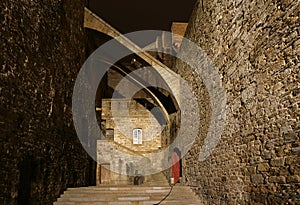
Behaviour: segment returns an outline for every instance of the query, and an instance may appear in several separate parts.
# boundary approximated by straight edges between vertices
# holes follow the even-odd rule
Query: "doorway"
[[[19,182],[18,195],[17,204],[20,205],[29,205],[34,204],[32,197],[33,182],[37,181],[36,180],[36,174],[38,164],[30,160],[25,160],[19,165],[20,175]]]
[[[181,173],[180,159],[180,155],[175,151],[173,151],[172,156],[172,177],[174,180],[174,184],[179,182]]]
[[[98,183],[101,184],[110,184],[111,178],[110,163],[101,163],[98,168],[99,169],[98,174]]]

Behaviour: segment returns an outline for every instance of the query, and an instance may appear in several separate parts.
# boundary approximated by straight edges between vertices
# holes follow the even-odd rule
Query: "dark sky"
[[[196,0],[105,0],[89,0],[89,8],[100,17],[104,20],[110,24],[122,33],[126,33],[141,30],[165,30],[170,31],[172,21],[184,22],[188,22],[190,16],[194,7]]]

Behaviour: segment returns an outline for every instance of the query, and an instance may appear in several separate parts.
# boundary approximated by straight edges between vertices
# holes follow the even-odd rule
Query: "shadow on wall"
[[[37,195],[35,192],[40,182],[47,181],[47,176],[44,172],[44,178],[42,178],[43,168],[45,166],[45,162],[42,160],[35,160],[34,158],[30,157],[25,159],[19,164],[19,167],[20,174],[19,183],[18,193],[17,204],[20,205],[27,205],[38,204],[39,202]]]

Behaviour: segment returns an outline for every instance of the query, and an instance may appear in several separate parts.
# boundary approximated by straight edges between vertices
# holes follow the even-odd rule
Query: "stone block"
[[[286,158],[283,157],[279,158],[271,159],[270,164],[272,166],[277,167],[284,166],[285,160],[285,159]]]
[[[268,181],[271,183],[279,183],[283,184],[286,183],[286,177],[284,176],[272,176],[268,178]]]
[[[250,166],[252,167],[248,167],[247,169],[250,174],[255,174],[256,172],[256,167],[254,166]]]
[[[256,157],[251,157],[250,160],[250,164],[256,164],[260,163],[264,161],[261,156],[254,156]]]
[[[257,167],[257,171],[264,172],[269,171],[270,167],[268,163],[261,163],[263,164],[259,164]]]
[[[292,176],[288,176],[286,181],[288,182],[286,183],[300,183],[300,176],[299,175],[296,175]]]
[[[293,147],[292,149],[292,153],[296,155],[300,155],[300,146],[298,147]]]
[[[264,177],[260,174],[255,174],[251,175],[251,182],[255,184],[260,184],[264,183]]]
[[[292,164],[294,165],[290,165],[290,171],[291,173],[296,175],[300,175],[300,165],[298,164]]]
[[[290,156],[286,158],[286,163],[287,165],[300,164],[300,157],[298,156]]]
[[[266,150],[262,152],[262,155],[263,159],[271,159],[272,158],[272,154],[271,151],[266,151]]]
[[[284,135],[284,139],[286,143],[292,143],[296,141],[297,139],[297,134],[293,132],[290,132],[282,134]]]

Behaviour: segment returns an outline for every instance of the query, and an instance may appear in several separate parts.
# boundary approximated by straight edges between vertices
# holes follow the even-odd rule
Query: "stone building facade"
[[[118,99],[102,99],[101,114],[102,129],[104,133],[105,139],[99,140],[97,142],[97,184],[133,184],[133,177],[137,175],[143,175],[147,181],[145,170],[151,170],[152,168],[161,169],[164,159],[157,159],[151,160],[146,156],[154,152],[159,152],[167,147],[176,134],[176,124],[178,120],[178,113],[174,113],[168,116],[168,121],[152,99],[142,99],[128,99],[120,98]],[[136,140],[135,131],[136,129],[140,130],[140,137]],[[140,157],[142,160],[134,160],[135,157]]]
[[[165,122],[159,122],[157,117],[151,113],[151,99],[145,102],[139,102],[136,100],[119,98],[121,99],[102,99],[101,115],[102,123],[103,123],[102,127],[106,140],[98,140],[97,145],[97,184],[133,184],[133,178],[135,175],[142,174],[143,166],[150,166],[146,163],[150,160],[142,155],[144,154],[160,150],[162,143],[162,136],[161,132],[164,128]],[[130,155],[142,157],[145,161],[142,166],[131,159]],[[141,133],[136,133],[138,131]]]
[[[136,100],[122,99],[102,99],[102,118],[105,122],[106,139],[111,140],[126,147],[131,150],[141,154],[144,152],[156,151],[161,148],[162,144],[161,138],[162,140],[161,132],[164,128],[166,120],[163,117],[162,113],[155,113],[155,111],[151,112],[151,108],[155,105],[151,104],[151,99],[145,102]],[[141,138],[136,143],[133,134],[133,129],[141,129]],[[159,115],[161,116],[155,116],[155,114]],[[157,121],[160,120],[161,122]]]

